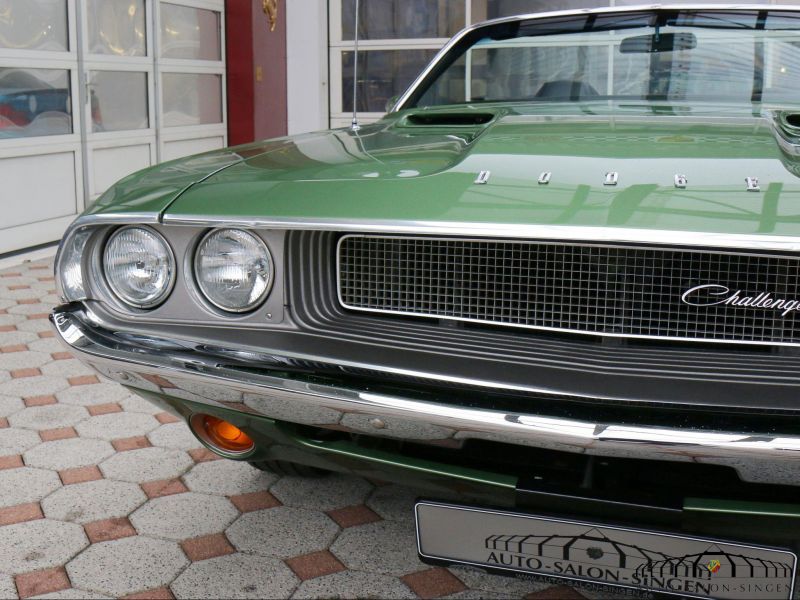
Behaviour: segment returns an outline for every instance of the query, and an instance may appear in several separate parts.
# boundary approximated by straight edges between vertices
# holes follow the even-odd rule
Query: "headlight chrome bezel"
[[[223,227],[210,230],[201,235],[194,247],[194,251],[191,260],[193,283],[202,300],[211,307],[229,316],[242,316],[253,313],[263,306],[270,296],[276,279],[275,260],[268,244],[256,232],[236,227]],[[239,308],[227,306],[213,299],[204,288],[200,274],[201,248],[213,236],[226,231],[233,231],[251,237],[262,250],[269,267],[269,278],[263,291],[256,301],[252,302],[245,307]]]
[[[178,278],[178,267],[174,251],[165,236],[153,228],[143,224],[131,224],[112,230],[99,248],[98,257],[105,286],[113,298],[125,307],[129,309],[152,310],[164,304],[171,295]],[[170,268],[167,285],[161,293],[150,301],[146,302],[136,302],[120,293],[109,275],[107,252],[110,244],[117,236],[126,231],[134,229],[142,230],[152,235],[161,242],[166,251]]]
[[[88,296],[87,283],[87,272],[85,266],[85,257],[86,251],[90,246],[90,240],[95,233],[91,227],[81,227],[67,233],[58,250],[55,260],[55,277],[57,292],[63,302],[76,302],[86,300]]]

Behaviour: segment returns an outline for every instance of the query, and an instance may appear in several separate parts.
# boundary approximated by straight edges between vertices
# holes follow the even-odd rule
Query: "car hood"
[[[188,189],[167,209],[166,220],[221,221],[243,218],[256,221],[435,222],[642,228],[730,233],[795,234],[800,230],[800,146],[777,129],[775,115],[716,108],[703,111],[650,106],[618,107],[533,107],[522,109],[480,107],[471,109],[404,112],[357,131],[343,130],[305,135],[232,150],[240,159]],[[746,191],[745,177],[759,177],[761,192]],[[473,183],[481,170],[492,172],[487,185]],[[606,172],[618,172],[618,185],[603,185]],[[686,190],[675,187],[675,174],[688,177]],[[553,173],[547,186],[536,183],[542,172]]]
[[[159,215],[184,191],[215,173],[245,159],[246,155],[246,148],[241,148],[239,152],[229,149],[210,152],[164,163],[132,174],[119,181],[102,195],[84,214],[88,215],[131,215]]]

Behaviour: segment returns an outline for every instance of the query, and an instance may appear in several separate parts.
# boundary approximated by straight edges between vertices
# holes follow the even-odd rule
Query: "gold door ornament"
[[[270,31],[274,31],[277,23],[278,11],[278,0],[263,0],[263,9],[268,18],[270,29]]]

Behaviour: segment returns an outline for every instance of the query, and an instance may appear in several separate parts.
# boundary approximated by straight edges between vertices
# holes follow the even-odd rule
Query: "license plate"
[[[523,514],[421,501],[415,507],[419,556],[452,564],[459,563],[518,573],[536,574],[550,577],[702,598],[739,599],[788,599],[792,597],[797,556],[789,551],[727,542],[534,516]]]

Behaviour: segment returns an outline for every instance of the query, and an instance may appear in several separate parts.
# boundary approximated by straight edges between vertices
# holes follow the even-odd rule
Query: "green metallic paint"
[[[495,507],[522,508],[542,514],[551,514],[595,520],[616,520],[618,524],[628,519],[624,506],[587,504],[580,497],[544,495],[541,499],[543,506],[537,505],[531,496],[518,493],[516,477],[466,467],[410,457],[398,452],[392,452],[342,439],[333,440],[317,439],[298,427],[221,405],[212,406],[131,388],[133,392],[187,421],[195,414],[210,414],[229,421],[246,431],[258,446],[254,453],[241,459],[250,461],[283,460],[367,478],[394,482],[417,489],[430,498],[457,499],[461,503],[479,503]],[[800,521],[786,521],[785,517],[800,517],[800,506],[777,503],[732,501],[709,498],[687,498],[681,512],[666,520],[656,511],[638,510],[636,523],[638,527],[677,528],[684,533],[731,537],[742,542],[795,544],[800,534]]]
[[[288,138],[280,147],[244,159],[188,190],[167,211],[171,217],[314,219],[433,221],[632,228],[724,233],[758,233],[766,235],[797,235],[800,231],[800,158],[781,151],[769,115],[756,119],[751,112],[708,108],[683,115],[654,113],[653,107],[628,107],[585,112],[573,107],[571,115],[563,106],[557,115],[551,106],[525,107],[526,111],[491,108],[497,118],[485,125],[447,127],[408,125],[405,113],[389,116],[357,133],[344,130]],[[745,190],[744,176],[760,177],[763,192],[753,193]],[[603,186],[606,171],[620,172],[619,186]],[[690,186],[683,190],[674,188],[674,174],[686,174]],[[492,171],[488,186],[472,183],[480,170]],[[553,172],[551,183],[542,187],[535,182],[542,171]]]
[[[201,180],[221,168],[229,166],[242,159],[229,151],[225,151],[195,156],[187,159],[169,162],[133,174],[121,180],[101,196],[85,213],[90,215],[97,214],[111,215],[116,214],[157,214],[164,210],[184,189]]]
[[[113,215],[117,214],[160,215],[180,194],[193,185],[222,170],[248,158],[280,147],[286,144],[286,140],[278,139],[232,148],[209,152],[167,162],[132,174],[119,181],[100,197],[84,214],[91,215]]]
[[[480,223],[614,227],[731,234],[754,233],[771,236],[800,235],[800,140],[795,155],[779,145],[773,117],[757,108],[638,105],[549,104],[501,106],[487,105],[394,113],[356,132],[341,130],[270,140],[167,163],[127,177],[102,196],[86,213],[101,216],[140,215],[232,219],[242,218],[375,220],[379,221]],[[512,507],[519,501],[516,477],[418,458],[346,439],[316,439],[309,430],[219,405],[211,407],[135,389],[136,393],[187,420],[196,412],[209,413],[232,422],[250,434],[258,446],[248,460],[284,460],[375,479],[385,479],[429,490],[431,494]],[[682,514],[690,531],[725,531],[754,540],[771,536],[776,523],[790,540],[798,539],[796,527],[787,527],[783,517],[800,517],[800,506],[701,499],[687,499]],[[453,112],[492,112],[490,122],[473,126],[415,125],[407,117],[415,112],[436,116]],[[759,176],[763,192],[745,192],[744,176]],[[619,186],[603,186],[606,171],[620,172]],[[679,173],[689,177],[688,189],[675,189],[672,178]],[[473,184],[480,170],[491,170],[489,185]],[[550,185],[536,184],[542,171],[553,172]]]
[[[404,458],[400,458],[397,454],[373,449],[366,453],[358,446],[352,443],[339,441],[331,442],[323,442],[303,439],[300,443],[310,450],[315,450],[330,453],[362,460],[367,459],[384,467],[397,467],[428,476],[435,476],[483,485],[487,485],[512,491],[516,489],[517,477],[508,476],[465,467],[455,467],[427,460]]]
[[[757,502],[700,498],[687,498],[684,503],[683,510],[704,513],[724,513],[729,514],[795,518],[800,519],[800,504],[792,504]]]
[[[132,392],[142,396],[163,409],[180,416],[187,421],[196,413],[209,414],[226,420],[241,428],[256,442],[257,451],[241,459],[250,461],[279,460],[295,462],[327,470],[351,474],[374,479],[388,479],[395,482],[428,490],[432,493],[459,494],[476,500],[513,506],[517,479],[506,475],[410,457],[341,440],[319,440],[303,435],[295,426],[222,406],[212,407],[132,388]]]
[[[800,156],[787,153],[778,145],[774,114],[751,107],[687,107],[641,104],[629,105],[555,104],[460,107],[397,112],[357,132],[338,130],[265,141],[167,163],[127,177],[102,196],[87,213],[101,215],[128,213],[228,219],[249,218],[414,221],[615,227],[696,232],[792,235],[800,233]],[[410,114],[441,115],[478,112],[495,115],[488,123],[473,125],[413,125],[409,120]],[[745,191],[744,176],[760,177],[763,192]],[[619,186],[603,186],[605,171],[620,172]],[[676,189],[672,180],[677,172],[689,177],[688,189]],[[472,183],[480,170],[492,171],[488,186]],[[551,183],[543,187],[535,182],[542,171],[553,172]]]

